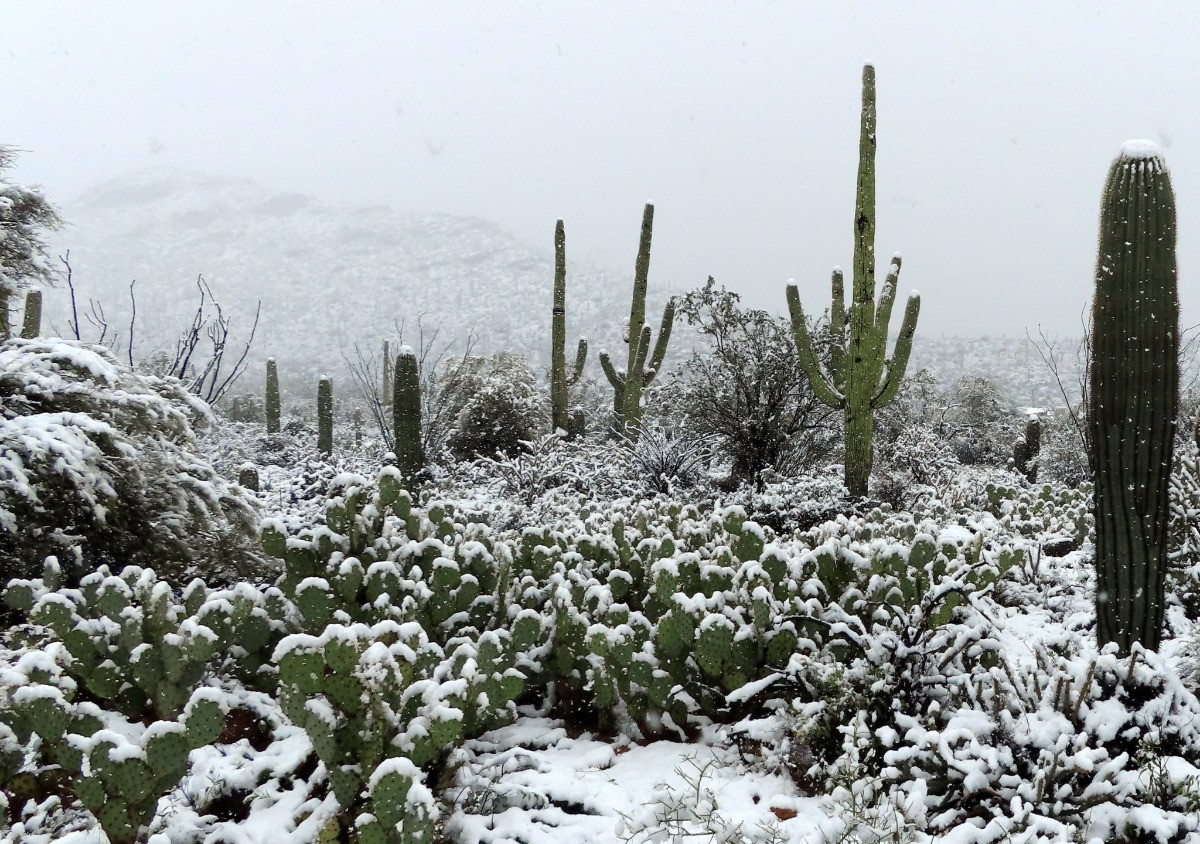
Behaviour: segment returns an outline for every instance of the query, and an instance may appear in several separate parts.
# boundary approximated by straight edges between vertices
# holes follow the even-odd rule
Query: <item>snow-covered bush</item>
[[[1042,416],[1043,425],[1041,448],[1038,459],[1039,479],[1069,486],[1076,486],[1091,479],[1092,475],[1084,445],[1083,435],[1075,419],[1066,410]]]
[[[251,498],[223,479],[196,452],[192,422],[208,423],[211,413],[177,381],[138,374],[119,364],[106,348],[57,339],[11,340],[0,345],[0,575],[5,579],[39,574],[46,555],[58,555],[68,570],[89,571],[102,564],[151,566],[166,576],[226,577],[253,569],[256,516]]]
[[[541,394],[536,378],[522,357],[507,353],[500,353],[487,358],[469,358],[460,368],[459,381],[456,387],[461,403],[446,443],[452,454],[459,459],[469,459],[479,456],[490,457],[498,453],[513,455],[524,448],[523,444],[548,427],[545,396]]]

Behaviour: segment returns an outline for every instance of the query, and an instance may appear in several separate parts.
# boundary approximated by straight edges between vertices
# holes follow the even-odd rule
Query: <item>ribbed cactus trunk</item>
[[[33,339],[41,335],[42,304],[43,306],[42,291],[37,289],[31,289],[26,292],[23,323],[21,337],[25,339]]]
[[[788,285],[787,298],[799,360],[819,401],[843,410],[845,435],[845,485],[852,496],[866,496],[873,463],[873,411],[893,401],[904,378],[919,313],[920,298],[916,291],[910,294],[892,358],[886,357],[888,334],[901,264],[900,255],[894,256],[876,306],[875,215],[876,101],[874,67],[864,66],[854,230],[854,251],[852,299],[848,309],[845,305],[844,279],[840,269],[833,270],[830,327],[832,345],[829,370],[826,374],[808,329],[796,285]]]
[[[397,466],[411,489],[415,486],[418,475],[424,467],[424,456],[421,425],[421,395],[418,360],[414,351],[405,345],[395,359],[393,401],[394,450],[397,460]]]
[[[1156,147],[1148,142],[1129,142],[1111,166],[1102,199],[1092,330],[1092,353],[1088,417],[1094,453],[1097,586],[1097,639],[1101,646],[1115,641],[1121,654],[1129,654],[1135,642],[1156,651],[1162,635],[1169,509],[1168,489],[1178,405],[1179,349],[1175,203],[1167,168]]]
[[[274,434],[280,432],[281,414],[280,389],[276,361],[272,358],[267,360],[266,367],[265,411],[267,434]]]
[[[658,338],[651,353],[652,328],[645,324],[646,303],[653,224],[654,206],[648,203],[644,209],[638,253],[635,266],[635,275],[627,338],[628,350],[627,366],[624,372],[617,372],[605,350],[600,352],[600,363],[614,391],[613,433],[632,442],[638,438],[642,416],[642,400],[644,389],[652,384],[661,367],[672,330],[675,310],[674,299],[669,300],[664,310]]]
[[[326,376],[322,376],[319,381],[317,399],[318,433],[318,451],[322,454],[327,456],[331,454],[333,449],[333,392],[331,379]]]
[[[563,221],[559,219],[556,224],[555,237],[555,272],[552,311],[551,396],[553,431],[567,431],[573,428],[569,416],[569,387],[577,383],[581,376],[587,353],[587,340],[581,338],[578,344],[573,373],[568,374],[566,363],[566,278],[565,233]]]

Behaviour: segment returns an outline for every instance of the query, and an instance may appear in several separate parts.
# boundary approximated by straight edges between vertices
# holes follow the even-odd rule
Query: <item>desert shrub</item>
[[[139,375],[118,364],[106,348],[57,339],[13,340],[0,344],[0,541],[0,574],[6,579],[39,573],[45,556],[58,555],[75,575],[102,565],[150,564],[167,576],[183,577],[190,573],[228,578],[252,563],[256,515],[251,501],[196,454],[193,424],[212,421],[208,408],[175,380]]]
[[[706,286],[685,295],[678,301],[678,315],[697,331],[706,345],[692,351],[677,371],[670,387],[681,421],[709,441],[730,463],[730,485],[752,483],[761,488],[766,470],[787,476],[812,468],[831,455],[837,443],[836,412],[818,401],[801,367],[789,321],[760,310],[741,307],[738,295],[718,286],[710,276]],[[825,332],[814,329],[818,344],[828,345]]]
[[[447,447],[457,459],[470,459],[478,455],[492,456],[498,453],[512,455],[525,448],[524,444],[546,428],[545,401],[539,390],[536,377],[521,357],[507,353],[500,353],[487,358],[471,358],[465,366],[457,368],[459,382],[457,388],[461,405],[447,439]]]

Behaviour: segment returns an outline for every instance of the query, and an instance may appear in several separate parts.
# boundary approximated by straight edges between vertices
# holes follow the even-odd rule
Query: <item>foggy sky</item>
[[[566,219],[569,259],[631,276],[643,201],[657,203],[651,283],[691,289],[711,274],[755,305],[783,312],[785,282],[794,277],[813,312],[829,306],[829,269],[850,264],[861,67],[872,61],[878,73],[878,251],[904,255],[901,289],[921,290],[921,334],[1020,334],[1039,325],[1074,335],[1091,292],[1099,198],[1107,166],[1127,138],[1150,138],[1162,144],[1177,190],[1184,325],[1200,321],[1200,301],[1190,270],[1200,264],[1195,209],[1200,192],[1200,110],[1196,103],[1200,4],[1190,3],[651,3],[158,2],[4,3],[0,8],[0,140],[23,149],[14,178],[39,183],[60,203],[103,180],[145,167],[167,167],[254,179],[273,189],[304,192],[325,199],[482,216],[550,252],[555,218]]]

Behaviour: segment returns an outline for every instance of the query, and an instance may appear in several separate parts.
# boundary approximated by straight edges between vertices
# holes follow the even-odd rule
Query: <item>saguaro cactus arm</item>
[[[674,321],[676,305],[674,298],[671,298],[665,306],[657,340],[644,377],[643,386],[649,386],[660,370],[665,356]],[[644,328],[645,343],[650,343]]]
[[[795,344],[800,364],[811,384],[817,398],[823,403],[834,408],[841,408],[845,406],[845,396],[833,385],[832,380],[823,371],[808,330],[806,318],[799,297],[797,286],[793,282],[787,286],[787,299]],[[834,278],[840,281],[841,273],[836,273]],[[836,349],[839,341],[835,335],[834,344]]]
[[[876,409],[885,406],[894,400],[904,379],[911,352],[920,306],[920,295],[915,289],[910,295],[892,357],[886,360],[882,382],[878,391],[871,401],[871,407]]]

